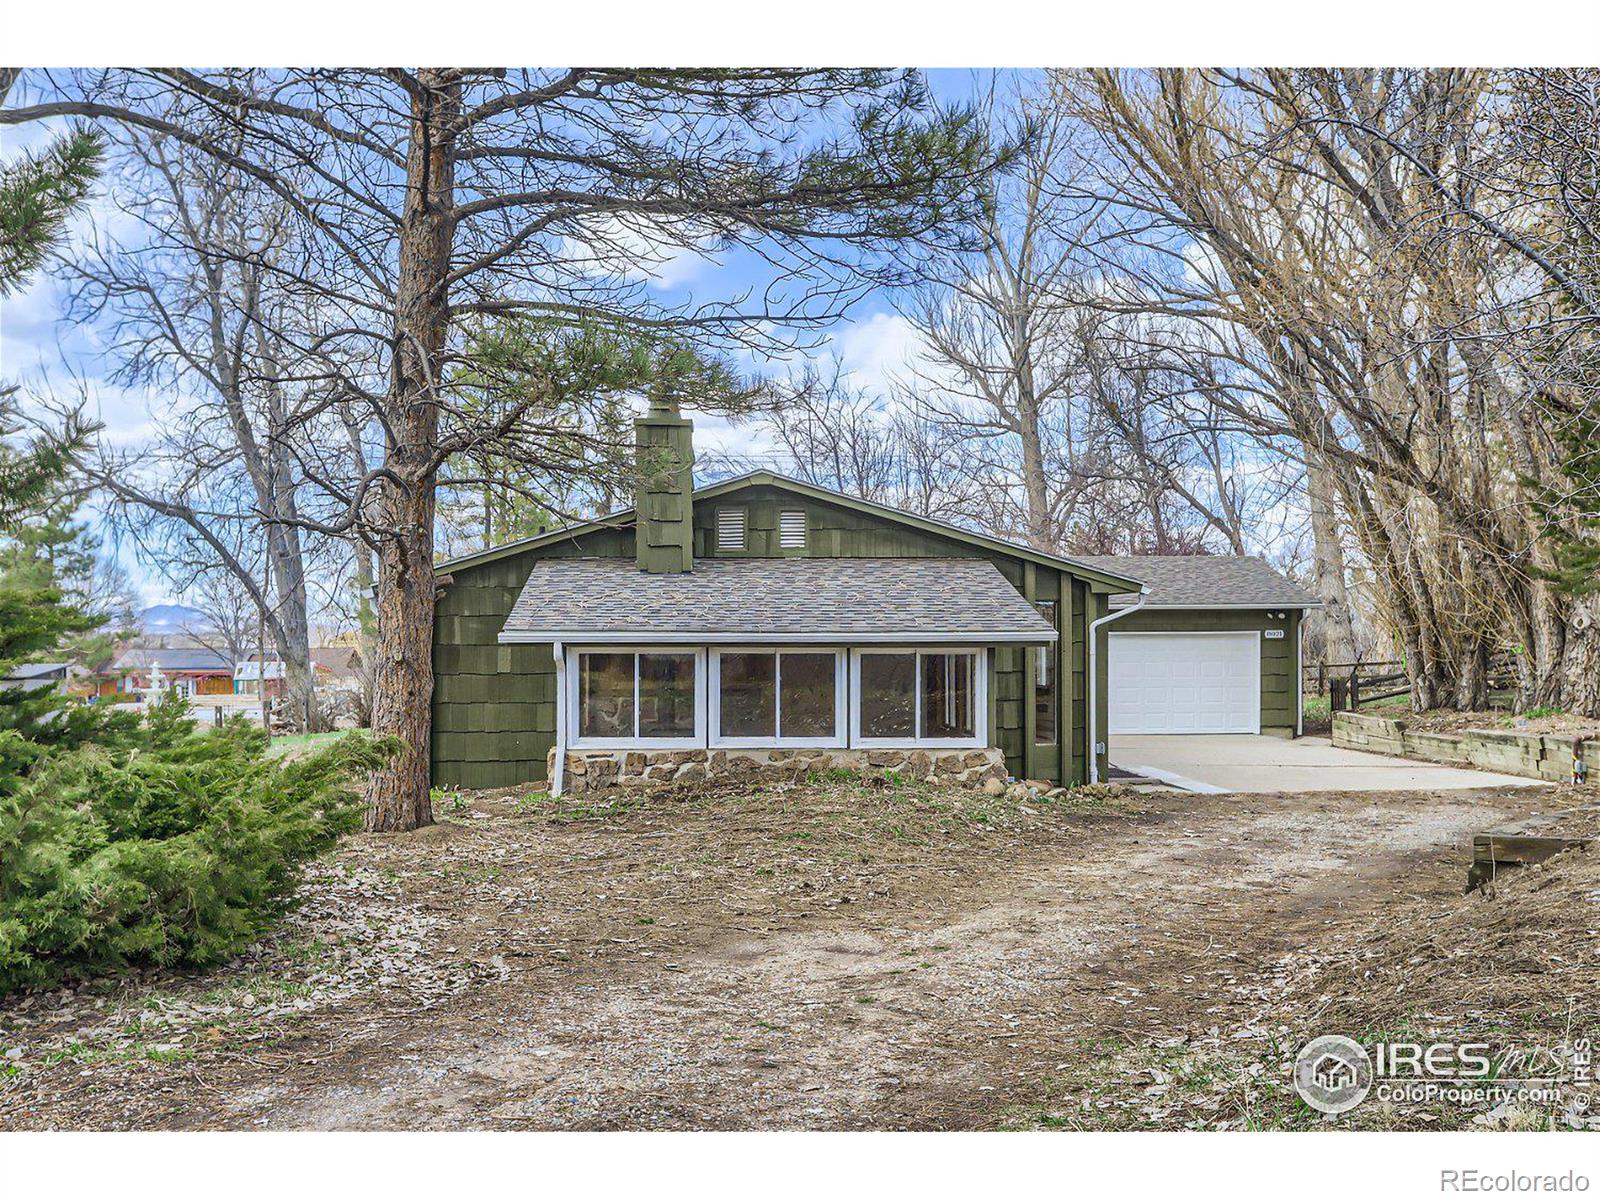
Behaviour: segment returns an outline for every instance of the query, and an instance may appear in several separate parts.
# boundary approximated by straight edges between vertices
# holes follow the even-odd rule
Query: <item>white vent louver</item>
[[[720,550],[746,550],[746,512],[741,509],[718,510],[717,517],[717,545]]]
[[[779,539],[780,549],[801,549],[805,547],[807,532],[806,513],[802,511],[781,511],[779,521]]]

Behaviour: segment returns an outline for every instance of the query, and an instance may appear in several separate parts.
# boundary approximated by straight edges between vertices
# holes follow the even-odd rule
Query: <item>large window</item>
[[[919,648],[727,647],[642,646],[570,648],[566,660],[565,718],[570,744],[582,748],[723,746],[727,747],[982,746],[988,735],[985,653],[978,648]]]
[[[699,655],[695,650],[661,650],[576,652],[572,671],[573,729],[576,742],[602,745],[607,743],[692,744],[700,738]]]
[[[917,743],[938,746],[981,746],[986,733],[984,684],[981,651],[963,650],[931,650],[857,651],[854,658],[853,742],[863,744]]]
[[[713,734],[718,745],[765,745],[774,744],[843,745],[843,653],[835,650],[722,650],[713,652]]]

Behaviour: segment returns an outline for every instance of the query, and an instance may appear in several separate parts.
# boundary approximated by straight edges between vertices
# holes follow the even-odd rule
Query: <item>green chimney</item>
[[[693,462],[692,421],[681,416],[675,399],[652,399],[648,414],[635,420],[638,479],[635,496],[636,522],[636,559],[640,570],[652,573],[680,573],[692,570],[692,512]]]

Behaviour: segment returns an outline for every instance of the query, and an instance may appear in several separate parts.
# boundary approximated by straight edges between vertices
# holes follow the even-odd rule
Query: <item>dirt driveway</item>
[[[1535,792],[1149,796],[1051,805],[846,785],[561,812],[484,797],[415,835],[354,837],[317,868],[284,932],[225,970],[29,998],[0,1007],[0,1072],[0,1128],[954,1128],[991,1126],[1036,1100],[1074,1059],[1110,1039],[1185,1037],[1231,1027],[1283,970],[1285,955],[1341,941],[1396,903],[1459,893],[1471,833],[1527,811]]]

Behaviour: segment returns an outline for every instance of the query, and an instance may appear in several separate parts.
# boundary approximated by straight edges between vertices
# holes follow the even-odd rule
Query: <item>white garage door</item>
[[[1113,633],[1109,634],[1109,733],[1120,734],[1259,733],[1260,633],[1176,634]]]

